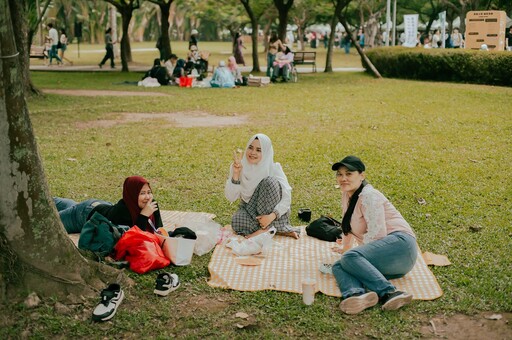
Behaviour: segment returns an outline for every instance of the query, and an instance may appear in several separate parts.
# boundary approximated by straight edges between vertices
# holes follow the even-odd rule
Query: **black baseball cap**
[[[363,162],[357,157],[352,155],[344,158],[338,162],[332,165],[332,170],[334,171],[338,170],[341,166],[345,166],[346,167],[351,171],[358,171],[362,172],[365,171],[365,166]]]

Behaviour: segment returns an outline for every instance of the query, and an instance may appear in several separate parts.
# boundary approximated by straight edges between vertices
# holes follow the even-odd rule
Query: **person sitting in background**
[[[125,179],[123,186],[123,197],[115,204],[97,199],[91,199],[78,203],[71,199],[56,197],[53,199],[62,222],[65,228],[68,233],[80,233],[84,225],[92,216],[96,212],[98,212],[115,224],[127,226],[131,227],[137,225],[141,230],[145,230],[153,233],[157,229],[163,225],[157,204],[153,199],[153,194],[149,182],[141,176],[132,176]]]
[[[178,58],[176,55],[177,54],[172,54],[164,61],[164,65],[167,71],[168,76],[171,78],[172,78],[174,69],[176,66]]]
[[[168,76],[167,69],[161,65],[161,62],[159,58],[155,58],[154,61],[153,67],[148,71],[144,75],[143,79],[149,77],[157,79],[159,84],[162,85],[169,85],[169,83],[170,77]]]
[[[187,62],[185,68],[185,73],[194,75],[195,72],[199,75],[200,81],[203,77],[202,74],[207,71],[208,67],[208,55],[204,53],[200,53],[196,45],[191,45],[189,51],[187,55]]]
[[[242,76],[240,69],[238,67],[236,60],[234,56],[230,56],[228,59],[228,68],[232,74],[235,80],[235,85],[238,86],[243,86],[247,85],[247,78]]]
[[[185,71],[186,61],[183,59],[178,59],[176,63],[176,65],[174,69],[173,68],[173,73],[171,77],[171,80],[176,83],[178,82],[179,78],[183,77],[186,73]]]
[[[212,87],[225,88],[231,88],[235,86],[235,80],[232,73],[230,71],[226,66],[225,61],[221,60],[219,63],[219,65],[215,70],[212,79],[210,83]]]
[[[294,55],[291,51],[289,47],[285,45],[285,51],[277,54],[277,57],[273,64],[274,67],[271,81],[275,83],[279,76],[282,76],[282,81],[287,83],[291,67],[291,64],[294,59]]]

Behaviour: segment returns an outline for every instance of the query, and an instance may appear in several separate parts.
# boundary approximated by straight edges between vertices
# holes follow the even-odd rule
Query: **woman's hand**
[[[262,229],[266,229],[277,217],[275,213],[273,211],[273,213],[266,215],[257,216],[256,218],[259,222],[259,223],[262,228]]]
[[[152,200],[148,201],[144,208],[141,210],[140,214],[145,215],[143,216],[150,217],[156,211],[158,210],[157,202]]]
[[[240,174],[242,170],[243,166],[242,166],[241,162],[234,162],[232,166],[233,166],[233,177],[232,175],[233,180],[238,181],[240,178]]]

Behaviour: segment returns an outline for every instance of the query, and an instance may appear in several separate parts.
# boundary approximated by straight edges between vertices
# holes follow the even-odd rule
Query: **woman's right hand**
[[[145,215],[143,216],[150,217],[156,211],[158,210],[157,202],[152,200],[148,201],[144,208],[141,210],[140,214]]]
[[[237,181],[239,180],[241,171],[243,167],[241,163],[242,162],[234,162],[232,166],[233,170],[233,180]]]

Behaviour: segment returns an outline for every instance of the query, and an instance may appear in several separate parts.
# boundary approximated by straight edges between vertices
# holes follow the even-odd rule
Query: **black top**
[[[149,223],[149,218],[141,214],[139,214],[135,223],[135,224],[132,223],[132,219],[128,208],[123,200],[121,198],[116,205],[101,204],[97,205],[91,212],[88,217],[88,221],[94,213],[94,212],[98,212],[102,215],[108,219],[113,223],[119,225],[123,225],[130,226],[136,225],[142,230],[150,232],[155,232]],[[155,221],[155,227],[158,228],[163,226],[159,209],[154,213]]]
[[[189,41],[189,50],[192,45],[198,46],[197,45],[197,39],[195,35],[191,35]]]

